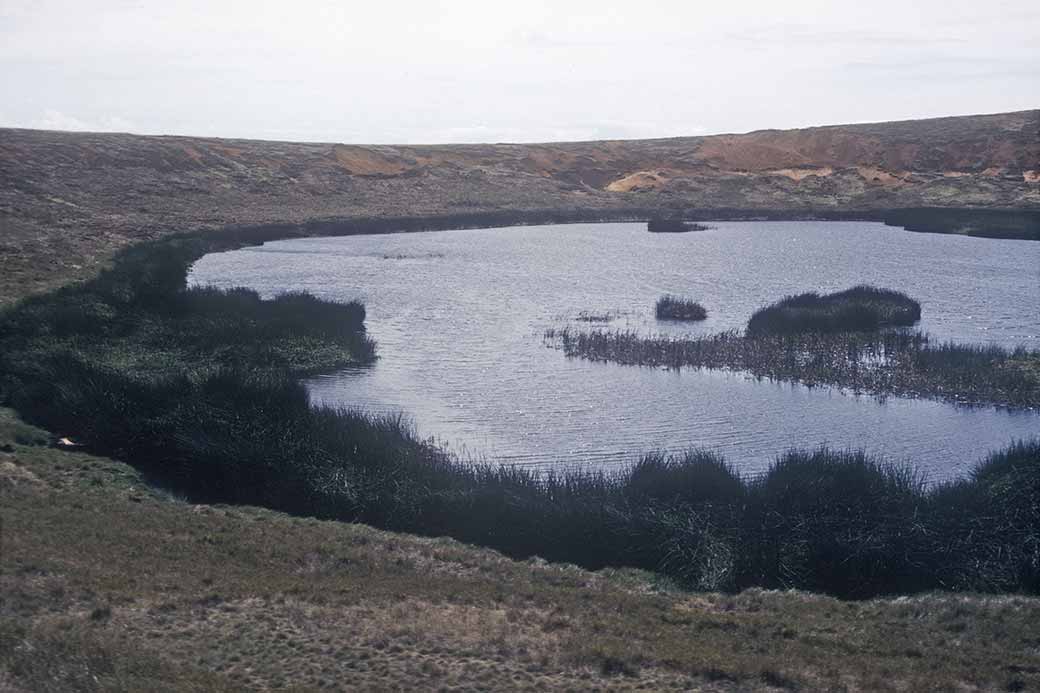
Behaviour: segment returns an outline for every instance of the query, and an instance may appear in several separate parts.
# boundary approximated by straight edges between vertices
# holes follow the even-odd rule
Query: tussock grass
[[[890,326],[911,326],[921,318],[920,304],[904,293],[865,285],[860,285],[844,291],[822,295],[812,292],[787,297],[754,313],[749,320],[746,330],[748,335],[768,335],[831,331],[868,331]]]
[[[663,295],[655,304],[655,317],[660,320],[665,319],[669,320],[698,321],[706,319],[707,311],[703,306],[691,299],[670,295]]]

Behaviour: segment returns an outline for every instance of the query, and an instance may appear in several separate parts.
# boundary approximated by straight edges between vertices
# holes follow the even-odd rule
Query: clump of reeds
[[[613,312],[606,312],[598,313],[587,311],[580,311],[574,319],[580,322],[595,323],[597,322],[602,323],[609,322],[616,318],[617,314]]]
[[[702,305],[693,300],[668,294],[666,294],[656,301],[655,312],[656,319],[691,321],[698,321],[706,319],[707,311]]]
[[[708,230],[714,227],[712,227],[694,222],[673,218],[655,218],[649,220],[647,224],[648,231],[652,233],[679,233]]]
[[[748,336],[733,331],[694,337],[647,336],[635,332],[602,330],[584,331],[566,328],[547,330],[544,338],[571,356],[623,364],[673,368],[694,367],[748,371],[757,376],[816,385],[832,385],[879,396],[894,395],[933,398],[967,404],[993,404],[1016,407],[1040,407],[1040,352],[1020,348],[932,343],[924,333],[903,331],[814,333]]]
[[[907,326],[919,321],[921,314],[920,304],[904,293],[865,285],[860,285],[844,291],[822,295],[812,292],[787,297],[754,313],[747,324],[747,335],[793,334],[808,332],[837,331],[870,331],[890,326]]]

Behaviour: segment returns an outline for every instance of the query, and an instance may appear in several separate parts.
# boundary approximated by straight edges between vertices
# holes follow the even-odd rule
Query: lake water
[[[756,380],[742,373],[684,370],[680,372],[569,359],[543,342],[545,329],[562,327],[630,329],[648,333],[701,334],[742,327],[753,311],[788,294],[812,290],[830,292],[865,282],[906,292],[922,303],[921,328],[937,339],[1040,348],[1040,243],[913,233],[871,222],[716,222],[714,230],[681,234],[649,234],[643,224],[588,224],[288,240],[204,257],[189,274],[191,284],[250,287],[269,297],[288,290],[304,290],[326,299],[364,301],[380,358],[376,365],[308,379],[312,399],[379,412],[405,412],[421,433],[468,457],[519,465],[612,467],[629,464],[649,450],[680,451],[696,445],[718,451],[746,474],[763,472],[778,453],[792,447],[860,448],[918,466],[933,481],[963,474],[981,457],[1017,438],[1040,434],[1040,413],[964,407],[924,400],[856,396],[836,390]],[[666,291],[692,297],[709,310],[708,320],[692,325],[655,321],[654,302]],[[608,323],[583,323],[581,314],[610,315]]]

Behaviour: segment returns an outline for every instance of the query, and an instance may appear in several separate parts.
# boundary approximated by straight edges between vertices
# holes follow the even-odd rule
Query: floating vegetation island
[[[604,323],[609,322],[618,317],[618,313],[611,311],[598,313],[589,311],[581,311],[574,319],[580,322],[595,323]]]
[[[690,299],[667,294],[657,301],[655,308],[655,315],[658,320],[700,321],[706,319],[707,311],[702,305]]]
[[[690,221],[686,221],[679,219],[654,218],[648,221],[648,231],[654,233],[682,233],[686,232],[710,230],[715,227],[709,226]]]
[[[1040,407],[1040,352],[1033,350],[931,342],[927,335],[918,331],[888,330],[885,326],[911,324],[921,317],[919,304],[908,296],[894,291],[861,286],[831,295],[806,294],[785,299],[753,314],[744,334],[732,331],[697,337],[648,336],[629,331],[604,331],[547,330],[545,338],[570,356],[623,364],[673,368],[696,367],[744,371],[773,380],[838,386],[860,393],[922,397],[962,403],[1031,408]]]
[[[864,285],[859,285],[844,291],[822,295],[812,292],[787,297],[754,313],[748,322],[747,335],[789,334],[828,331],[872,331],[891,326],[910,326],[920,320],[921,308],[918,302],[901,292]]]

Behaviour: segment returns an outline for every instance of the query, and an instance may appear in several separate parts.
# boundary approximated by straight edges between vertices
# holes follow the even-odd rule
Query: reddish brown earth
[[[181,230],[358,217],[451,214],[498,210],[615,210],[637,208],[735,208],[749,210],[870,210],[925,206],[1040,209],[1040,109],[1003,114],[672,139],[541,144],[491,144],[419,146],[368,146],[0,129],[0,256],[7,268],[0,292],[6,299],[92,273],[116,249],[132,241]]]

